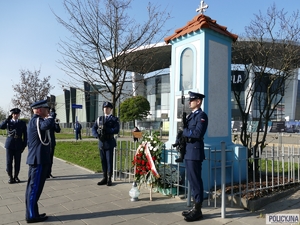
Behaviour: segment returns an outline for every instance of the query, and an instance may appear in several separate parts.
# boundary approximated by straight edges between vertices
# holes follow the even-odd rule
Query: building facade
[[[166,69],[153,72],[149,74],[142,75],[132,72],[132,80],[125,82],[123,94],[120,99],[119,104],[127,98],[137,95],[141,95],[147,98],[150,104],[150,114],[144,121],[138,121],[138,126],[142,129],[159,129],[168,130],[169,126],[169,121],[170,109],[169,105],[170,101],[170,71],[168,67]],[[109,101],[109,95],[104,97],[94,90],[88,83],[84,82],[83,89],[70,88],[69,90],[64,90],[64,94],[56,96],[56,110],[61,123],[73,123],[77,120],[81,122],[94,122],[97,117],[102,113],[102,105],[104,101]],[[300,120],[300,69],[295,69],[295,79],[291,80],[285,91],[281,104],[277,107],[272,119],[274,121],[296,121]],[[233,64],[231,78],[232,88],[239,86],[243,81],[246,71],[244,70],[237,70],[236,70]],[[242,119],[232,90],[231,105],[232,121],[238,121]],[[260,103],[254,101],[251,107],[251,119],[254,120],[258,117],[258,107]],[[246,85],[243,87],[238,87],[243,89],[242,94],[242,105],[246,105]],[[74,105],[82,106],[82,108],[73,108]],[[119,108],[117,104],[115,111]],[[180,105],[179,111],[182,110]],[[119,115],[118,111],[115,115]]]

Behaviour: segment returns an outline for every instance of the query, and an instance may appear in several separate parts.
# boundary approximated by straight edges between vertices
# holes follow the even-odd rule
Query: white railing
[[[251,155],[248,160],[247,153],[245,157],[236,157],[233,149],[206,149],[206,158],[203,163],[202,172],[207,170],[207,178],[203,180],[207,201],[209,205],[214,201],[215,208],[217,205],[217,199],[221,196],[223,201],[226,201],[222,198],[231,199],[231,204],[233,204],[235,197],[239,202],[236,203],[242,206],[242,199],[248,200],[261,197],[292,186],[300,185],[300,148],[288,145],[266,146],[262,152],[259,148],[257,157]],[[114,180],[122,180],[130,182],[134,181],[134,172],[132,162],[138,143],[130,141],[123,142],[121,145],[119,140],[118,146],[122,146],[115,149],[114,168]],[[177,193],[171,193],[187,199],[187,204],[190,205],[190,198],[188,188],[188,184],[183,163],[175,163],[173,159],[177,154],[177,150],[172,149],[163,151],[163,158],[171,157],[170,165],[176,167],[180,172],[180,176],[184,179],[180,184],[178,176],[177,181],[172,186],[177,188]],[[222,161],[222,153],[223,151],[226,159]],[[254,162],[259,163],[256,171]],[[248,171],[245,174],[240,171]]]

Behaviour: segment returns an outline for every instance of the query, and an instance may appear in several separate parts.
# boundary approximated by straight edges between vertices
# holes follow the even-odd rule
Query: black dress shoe
[[[11,178],[10,178],[8,182],[10,184],[11,184],[15,183],[15,179]]]
[[[51,173],[50,176],[51,178],[55,178]]]
[[[96,184],[98,185],[103,185],[107,184],[107,178],[104,177],[101,181]]]
[[[29,223],[33,223],[42,222],[48,219],[48,216],[46,216],[42,217],[34,218],[30,219],[26,219],[26,222]]]
[[[19,178],[17,177],[15,177],[14,180],[16,183],[20,183],[21,182]]]
[[[107,182],[107,186],[112,186],[112,182],[110,178]]]
[[[41,217],[45,217],[46,215],[46,213],[43,213],[38,215]]]

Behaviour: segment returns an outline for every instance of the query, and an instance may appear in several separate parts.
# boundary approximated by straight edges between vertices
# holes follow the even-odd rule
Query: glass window
[[[191,49],[187,48],[183,53],[181,57],[181,80],[180,89],[181,91],[183,87],[184,90],[192,89],[194,87],[192,86],[193,80],[194,63],[194,59],[193,52]]]

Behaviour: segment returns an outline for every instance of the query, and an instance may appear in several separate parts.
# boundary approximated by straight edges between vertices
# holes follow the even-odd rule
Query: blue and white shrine
[[[166,43],[172,45],[170,73],[170,122],[169,139],[166,143],[166,149],[171,149],[171,146],[175,141],[178,129],[181,125],[181,119],[182,111],[190,112],[187,100],[182,107],[181,98],[183,92],[186,99],[189,91],[201,93],[205,95],[201,109],[208,114],[208,127],[204,138],[206,159],[210,154],[210,150],[221,150],[221,142],[225,142],[226,148],[234,149],[236,158],[241,157],[246,158],[246,149],[242,146],[233,144],[231,136],[231,44],[238,39],[237,35],[228,32],[227,28],[216,23],[216,21],[205,15],[203,13],[208,6],[201,0],[201,6],[196,11],[200,13],[196,16],[183,27],[176,30],[174,34],[164,39]],[[203,163],[203,182],[210,173],[204,172],[208,167],[214,171],[213,165],[208,166],[206,160]],[[234,180],[239,178],[238,171],[234,170]],[[175,161],[168,156],[167,162]],[[211,187],[204,187],[206,190]]]

